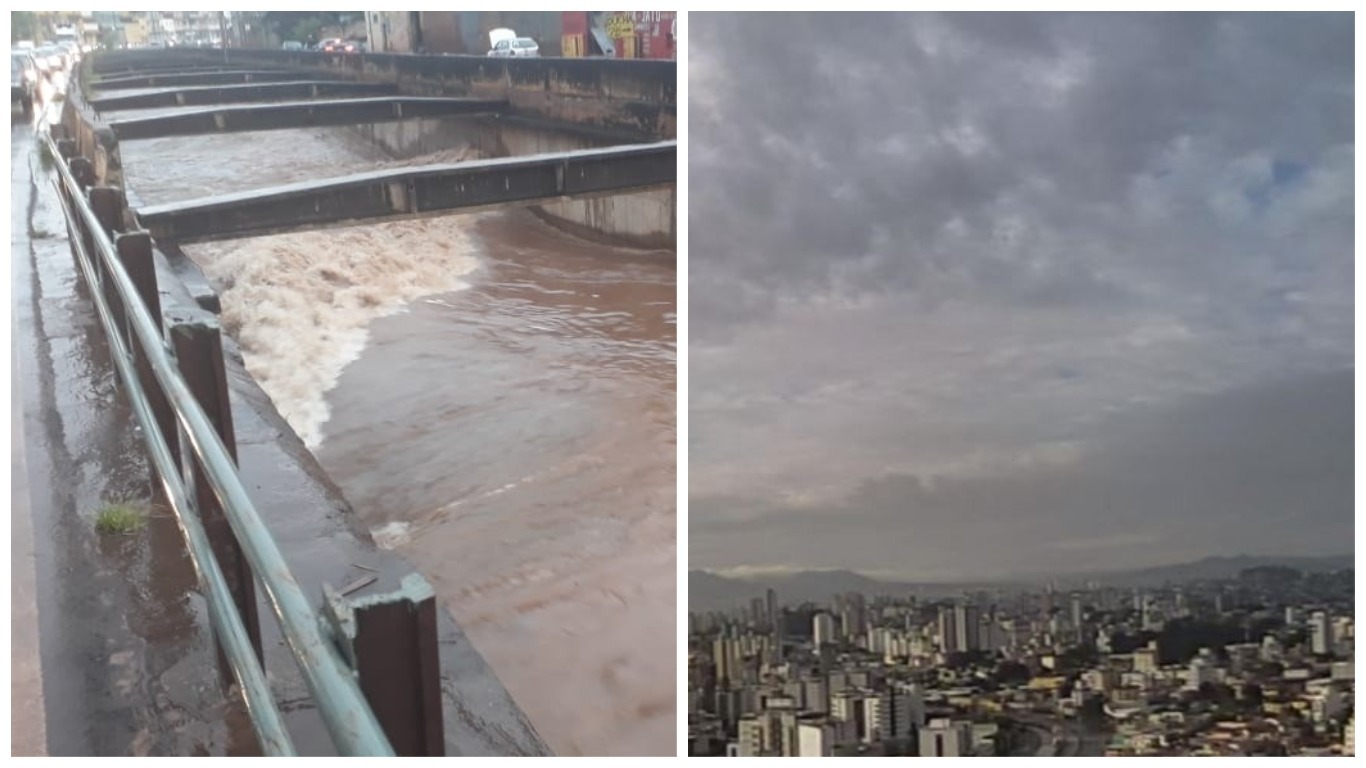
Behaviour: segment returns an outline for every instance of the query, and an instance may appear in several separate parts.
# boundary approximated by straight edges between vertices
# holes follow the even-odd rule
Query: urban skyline
[[[689,613],[689,755],[702,756],[884,756],[1320,755],[1354,754],[1354,580],[1351,568],[1311,573],[1281,566],[1256,566],[1228,578],[1199,579],[1128,589],[1096,584],[1066,590],[1030,587],[972,590],[949,598],[838,593],[826,600],[786,602],[771,587],[742,607]]]

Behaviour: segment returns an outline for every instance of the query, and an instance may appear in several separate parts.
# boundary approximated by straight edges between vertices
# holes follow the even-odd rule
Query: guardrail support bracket
[[[325,585],[323,613],[344,658],[351,663],[358,676],[361,690],[398,756],[445,756],[435,595],[433,589],[420,574],[412,573],[404,578],[397,592],[351,600]]]

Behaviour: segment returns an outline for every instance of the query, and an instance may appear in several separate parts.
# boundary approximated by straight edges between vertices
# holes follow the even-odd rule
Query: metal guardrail
[[[341,755],[391,756],[395,753],[351,668],[303,592],[247,494],[231,456],[206,413],[179,372],[159,321],[150,316],[110,237],[50,134],[41,137],[59,173],[59,194],[65,214],[69,238],[110,347],[110,351],[136,417],[160,483],[175,514],[208,603],[211,625],[242,693],[264,753],[274,756],[296,754],[222,570],[214,555],[192,492],[188,494],[182,468],[159,429],[148,394],[139,381],[129,343],[133,339],[173,412],[180,440],[196,457],[257,580],[261,584],[325,724]],[[117,314],[109,300],[115,296],[122,306]],[[126,322],[125,335],[118,332],[119,320]]]

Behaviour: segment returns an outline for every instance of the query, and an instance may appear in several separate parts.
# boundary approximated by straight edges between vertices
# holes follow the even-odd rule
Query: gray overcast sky
[[[769,15],[690,14],[690,555],[692,567],[715,569],[847,568],[902,578],[983,578],[1036,570],[1147,566],[1224,553],[1321,554],[1351,552],[1353,531],[1353,21],[1350,14],[1258,15],[849,14]]]

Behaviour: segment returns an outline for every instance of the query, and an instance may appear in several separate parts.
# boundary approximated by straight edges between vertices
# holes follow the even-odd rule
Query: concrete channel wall
[[[441,95],[507,99],[519,115],[637,134],[643,140],[664,140],[676,138],[677,67],[673,61],[590,58],[536,58],[520,59],[399,54],[333,54],[309,51],[171,49],[109,52],[96,58],[93,73],[109,77],[132,66],[221,65],[246,68],[289,69],[355,80],[396,83],[409,95]]]
[[[565,125],[553,126],[538,120],[496,117],[473,117],[449,119],[421,119],[359,125],[354,128],[362,137],[396,158],[405,159],[455,149],[465,149],[470,159],[529,155],[626,144],[622,135]],[[582,237],[605,239],[613,243],[643,248],[671,249],[676,243],[676,189],[661,189],[652,191],[559,202],[534,207],[535,211],[555,225]]]

